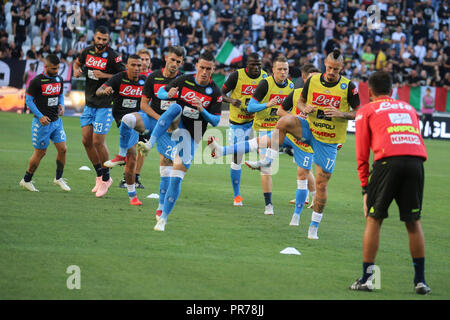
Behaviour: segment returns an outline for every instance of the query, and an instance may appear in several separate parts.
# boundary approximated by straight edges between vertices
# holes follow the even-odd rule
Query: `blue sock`
[[[234,195],[234,197],[240,195],[240,191],[241,173],[241,169],[236,169],[230,168],[230,175],[233,189]],[[232,165],[233,167],[233,164]]]
[[[311,221],[310,226],[314,226],[318,228],[319,227],[319,223],[314,221]]]
[[[228,154],[236,154],[241,155],[249,152],[250,148],[250,146],[248,140],[231,145],[225,146],[224,145],[222,152],[223,156],[227,155]]]
[[[271,201],[272,193],[270,192],[266,193],[264,193],[265,203],[266,206],[270,204],[272,204],[272,199]]]
[[[178,198],[181,191],[181,187],[182,179],[178,177],[170,177],[170,181],[169,185],[164,202],[163,212],[161,216],[163,218],[164,218],[166,221],[168,216],[171,212]]]
[[[119,155],[123,156],[124,158],[127,154],[128,146],[131,133],[131,130],[134,130],[130,128],[122,121],[119,127]]]
[[[167,193],[170,182],[170,177],[162,177],[160,178],[159,195],[159,207],[161,208],[163,207],[166,194]]]
[[[413,263],[415,271],[414,284],[417,285],[417,283],[421,282],[425,283],[424,269],[425,267],[425,258],[413,258]]]
[[[313,211],[311,219],[311,223],[310,226],[314,226],[318,228],[321,220],[322,218],[322,213],[318,213],[314,211]]]
[[[154,146],[157,140],[167,131],[174,119],[178,117],[181,114],[182,110],[181,106],[175,103],[170,106],[169,109],[164,112],[158,120],[156,125],[152,132],[150,139],[150,142],[152,146]]]
[[[369,273],[368,270],[368,268],[375,264],[372,262],[363,262],[363,275],[361,281],[363,283],[365,283],[372,274],[373,274],[373,270],[371,270],[372,272]]]
[[[130,200],[134,198],[137,194],[135,188],[135,184],[130,185],[126,184],[127,189],[129,198],[130,198]]]
[[[300,215],[303,209],[306,198],[308,193],[307,189],[297,189],[296,192],[296,199],[294,213]]]

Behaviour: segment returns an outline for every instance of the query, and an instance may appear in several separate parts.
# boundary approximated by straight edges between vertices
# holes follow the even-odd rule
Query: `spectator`
[[[356,28],[353,33],[349,36],[349,42],[354,52],[361,54],[362,50],[362,47],[364,43],[364,40],[362,36],[359,32],[360,32],[360,28]]]
[[[422,44],[424,43],[423,39],[419,39],[416,46],[414,46],[414,55],[419,59],[419,63],[422,63],[423,59],[426,55],[426,49],[424,45]]]
[[[422,116],[422,137],[425,138],[425,132],[426,124],[428,123],[430,130],[431,128],[429,136],[431,139],[433,138],[434,128],[433,113],[435,104],[435,100],[432,94],[431,93],[431,89],[427,88],[424,96],[422,100],[422,106],[421,110]]]
[[[256,9],[255,15],[254,13],[251,17],[252,24],[251,22],[252,28],[251,26],[252,34],[252,39],[253,43],[255,43],[259,37],[259,33],[264,29],[265,24],[265,20],[261,13],[260,9]]]
[[[336,26],[335,22],[332,18],[332,15],[329,11],[326,15],[326,18],[322,20],[322,22],[321,26],[324,30],[324,39],[323,41],[324,45],[322,49],[324,49],[325,46],[328,41],[329,40],[333,38],[334,31]]]
[[[402,39],[406,40],[406,36],[402,31],[402,30],[401,26],[398,26],[396,30],[397,31],[393,33],[391,37],[393,45],[396,51],[396,55],[399,56],[400,54],[401,47],[402,43]]]
[[[375,56],[372,52],[372,50],[370,46],[368,45],[366,45],[364,49],[364,52],[361,57],[362,62],[366,64],[366,68],[368,69],[374,66],[375,64]]]

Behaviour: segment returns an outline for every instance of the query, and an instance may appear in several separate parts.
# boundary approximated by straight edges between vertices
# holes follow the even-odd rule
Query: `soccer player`
[[[34,148],[34,152],[29,161],[29,165],[24,177],[18,184],[29,191],[38,192],[32,182],[32,178],[47,150],[51,138],[57,150],[56,163],[56,176],[53,181],[54,184],[59,186],[63,191],[70,191],[70,188],[62,177],[66,159],[66,136],[61,117],[64,113],[63,81],[58,75],[60,60],[55,54],[49,54],[44,60],[44,72],[36,77],[31,81],[26,94],[26,105],[34,115],[32,126],[32,144]]]
[[[315,180],[311,171],[314,154],[311,146],[303,142],[288,132],[284,141],[285,144],[293,149],[294,156],[294,160],[297,165],[297,187],[295,201],[295,209],[290,224],[292,226],[298,226],[300,221],[300,216],[304,206],[308,197],[309,189],[311,190],[312,197],[314,200],[315,190]],[[302,92],[303,88],[299,88],[292,91],[284,101],[278,110],[278,114],[280,117],[292,114],[306,119],[307,115],[300,112],[297,107],[298,101]],[[304,82],[312,75],[321,72],[313,66],[315,65],[307,64],[301,68],[302,76]]]
[[[230,144],[235,144],[239,142],[251,139],[253,136],[252,128],[253,124],[254,113],[249,113],[247,108],[253,93],[261,79],[267,78],[267,73],[261,69],[261,57],[256,53],[251,53],[248,58],[245,68],[239,69],[231,73],[225,82],[222,87],[222,91],[223,101],[230,103],[230,116],[229,120],[230,124],[229,137]],[[242,155],[234,154],[230,170],[230,174],[234,195],[234,206],[243,206],[240,190]],[[229,97],[226,95],[230,93]]]
[[[105,27],[101,26],[95,30],[94,37],[94,45],[84,49],[73,65],[74,69],[74,77],[78,77],[83,74],[82,68],[86,68],[86,86],[85,91],[86,105],[80,118],[82,133],[82,142],[85,148],[87,154],[97,174],[95,187],[91,190],[99,197],[104,196],[107,192],[112,183],[109,172],[109,168],[102,165],[109,157],[108,149],[105,142],[106,136],[110,128],[112,119],[111,110],[111,102],[108,96],[96,97],[96,92],[99,87],[115,74],[125,70],[121,56],[109,47],[109,32]]]
[[[164,202],[162,213],[153,229],[157,231],[164,231],[168,215],[171,213],[181,191],[181,183],[194,158],[195,152],[206,130],[208,123],[217,126],[220,120],[222,97],[220,88],[212,80],[212,75],[215,69],[215,58],[211,52],[205,51],[200,55],[196,64],[196,74],[180,76],[158,90],[157,97],[162,100],[171,99],[177,95],[176,100],[160,118],[147,143],[138,143],[138,149],[146,155],[157,141],[169,128],[173,122],[178,123],[177,136],[182,140],[177,146],[173,168],[170,175],[170,179]]]
[[[327,187],[334,169],[337,153],[338,145],[344,143],[346,138],[348,120],[355,119],[356,109],[360,106],[360,101],[357,88],[350,80],[340,75],[340,71],[344,68],[343,57],[338,49],[334,49],[326,58],[324,62],[326,69],[325,73],[312,76],[306,82],[298,103],[299,110],[308,115],[306,120],[295,116],[284,116],[278,122],[271,138],[271,147],[267,151],[266,158],[254,163],[245,163],[255,169],[270,167],[272,161],[278,156],[278,148],[272,148],[282,143],[287,133],[291,134],[307,144],[311,145],[314,151],[314,161],[316,165],[316,193],[311,222],[308,232],[308,239],[319,239],[317,234],[328,196]]]
[[[96,92],[96,96],[112,96],[112,113],[119,129],[122,118],[127,114],[139,111],[141,102],[142,93],[146,77],[145,75],[141,75],[142,61],[138,55],[132,55],[127,59],[126,71],[118,73],[106,81]],[[126,184],[131,205],[142,205],[142,202],[138,200],[135,185],[136,151],[135,144],[126,150],[122,150],[126,153],[126,161],[122,156],[118,155],[112,160],[107,160],[103,166],[111,168],[119,164],[125,164],[124,173]]]
[[[141,57],[142,63],[142,69],[141,74],[145,75],[148,78],[152,72],[151,67],[151,57],[150,53],[147,49],[143,48],[136,53]],[[136,167],[136,171],[135,169],[136,176],[135,180],[136,188],[141,189],[145,188],[140,179],[141,170],[144,163],[145,157],[138,153],[137,152]],[[139,135],[139,141],[145,141],[149,139],[150,135],[146,134],[147,135]]]
[[[183,63],[185,53],[184,48],[177,46],[172,46],[167,49],[165,57],[165,67],[152,73],[149,77],[145,84],[144,89],[141,107],[149,116],[153,118],[156,122],[165,111],[169,108],[170,104],[176,101],[176,96],[169,100],[162,100],[157,97],[157,93],[160,88],[167,85],[179,75],[179,69]],[[159,198],[159,204],[156,213],[157,217],[161,216],[166,193],[169,185],[170,176],[173,166],[173,157],[175,150],[175,142],[165,149],[165,152],[160,153],[160,175]],[[166,133],[165,136],[170,137],[170,133]],[[140,156],[144,158],[141,154]]]
[[[416,294],[426,294],[432,291],[425,282],[425,241],[420,219],[421,215],[424,183],[424,168],[423,163],[427,158],[427,153],[420,132],[419,117],[414,108],[405,102],[390,98],[392,91],[392,79],[389,73],[380,71],[372,74],[369,78],[369,94],[371,98],[371,102],[359,109],[356,116],[356,126],[355,139],[358,174],[362,187],[364,214],[366,218],[366,225],[363,240],[363,276],[350,286],[351,290],[373,291],[372,271],[379,245],[380,230],[383,220],[388,217],[388,208],[394,198],[399,208],[400,220],[404,222],[408,233],[410,253],[412,257],[415,272],[414,283]],[[373,171],[369,173],[369,164],[370,148],[374,155]]]

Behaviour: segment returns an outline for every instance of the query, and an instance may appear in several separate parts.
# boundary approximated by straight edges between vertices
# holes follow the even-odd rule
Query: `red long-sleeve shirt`
[[[369,163],[370,149],[372,149],[374,156],[374,161],[388,157],[397,156],[415,156],[427,159],[427,153],[420,132],[419,117],[415,109],[406,102],[389,98],[382,97],[364,106],[358,110],[355,118],[356,124],[356,130],[355,135],[357,166],[358,174],[362,187],[367,186],[369,174]]]

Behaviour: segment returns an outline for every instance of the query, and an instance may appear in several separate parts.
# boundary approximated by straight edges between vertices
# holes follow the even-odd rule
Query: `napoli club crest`
[[[205,90],[205,93],[209,95],[212,94],[213,90],[211,87],[207,87]]]
[[[293,89],[294,88],[294,84],[292,83],[290,83],[290,88]]]
[[[107,58],[108,57],[108,53],[106,52],[105,51],[102,55],[103,58]]]
[[[144,83],[144,80],[140,79],[142,80],[138,80],[140,81],[138,82],[140,85],[144,85],[145,81]]]
[[[347,84],[345,83],[341,83],[340,87],[343,91],[344,90],[347,88]]]

